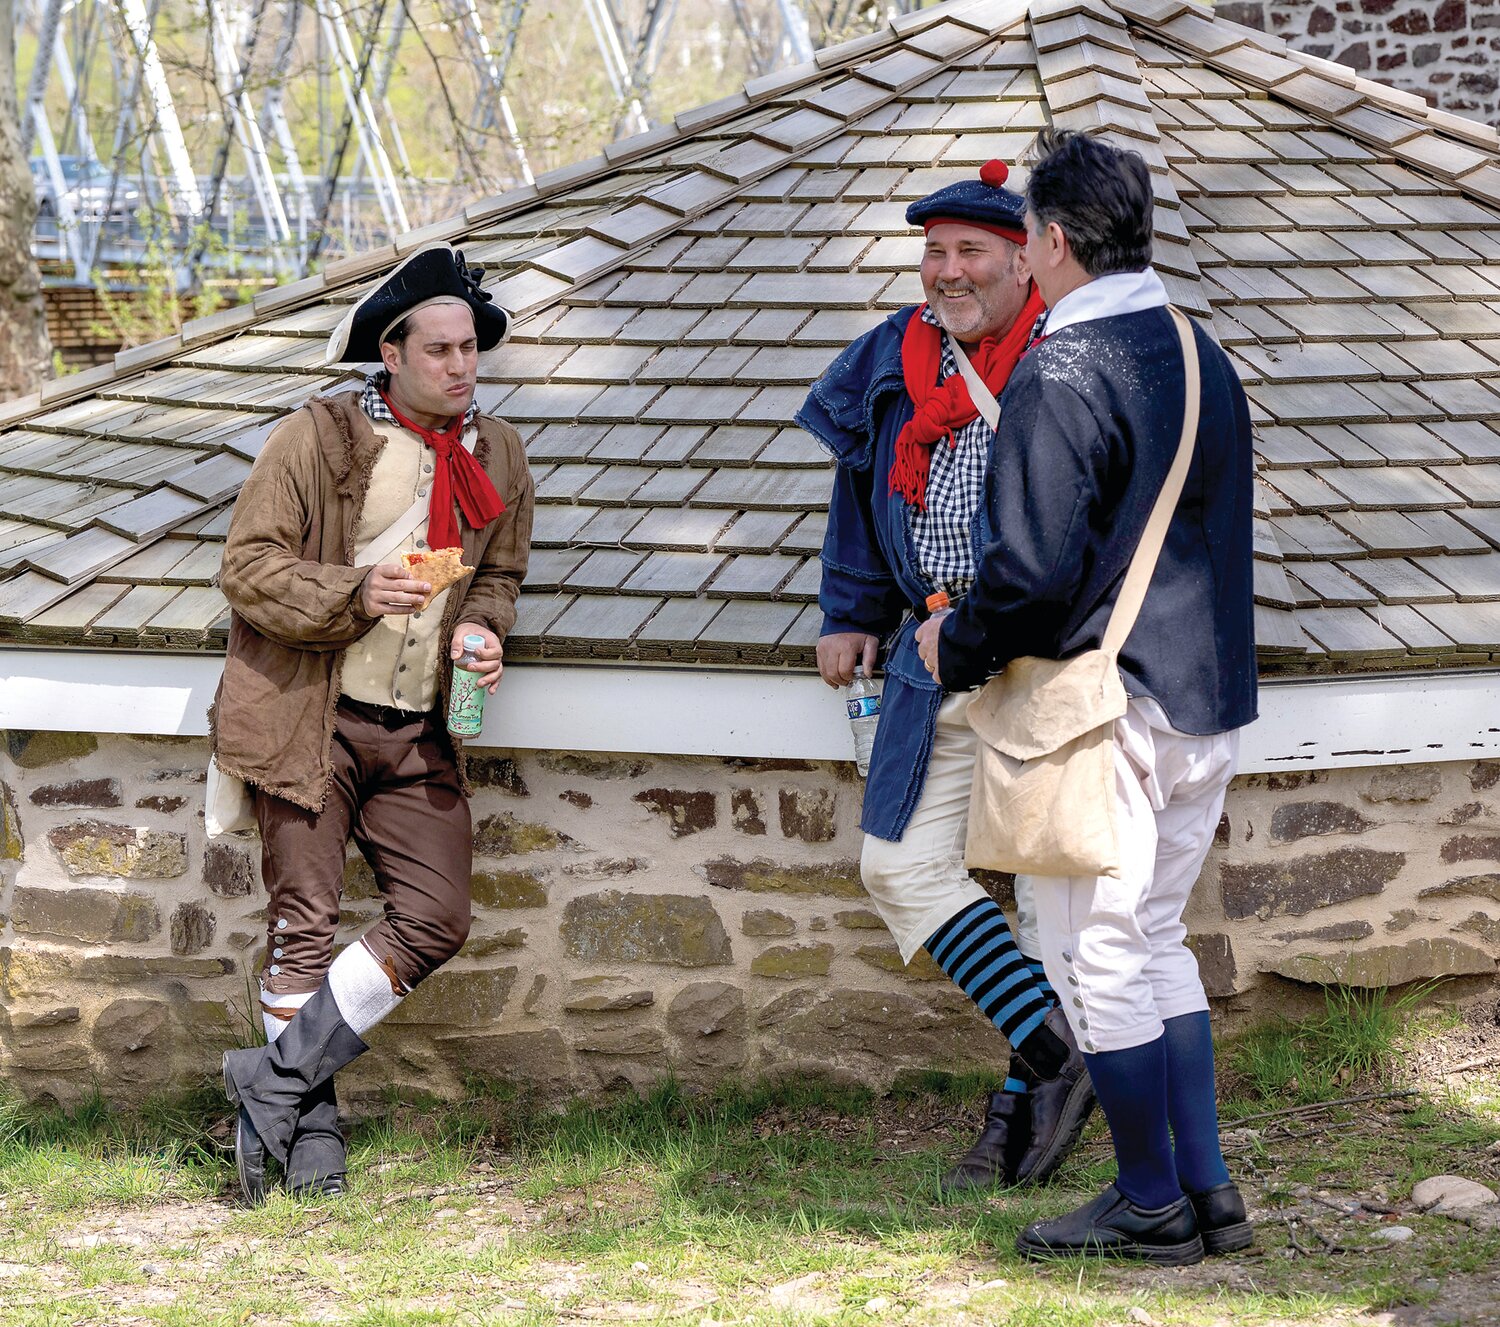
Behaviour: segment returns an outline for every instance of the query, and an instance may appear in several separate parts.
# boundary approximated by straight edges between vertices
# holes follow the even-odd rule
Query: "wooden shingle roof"
[[[509,654],[805,665],[817,636],[818,560],[831,477],[826,456],[790,422],[808,387],[844,344],[898,307],[919,300],[919,239],[902,218],[906,203],[998,156],[1014,161],[1044,124],[1101,128],[1145,155],[1156,183],[1156,262],[1178,304],[1209,322],[1236,364],[1251,400],[1259,439],[1257,614],[1263,665],[1284,671],[1490,662],[1500,649],[1500,144],[1495,133],[1177,0],[954,0],[748,85],[740,92],[372,253],[213,316],[0,410],[0,642],[222,650],[228,613],[214,580],[233,498],[276,420],[317,393],[358,379],[322,366],[323,340],[349,304],[401,253],[426,239],[451,239],[488,268],[495,297],[518,315],[513,341],[481,362],[480,403],[522,430],[537,482],[536,547]]]

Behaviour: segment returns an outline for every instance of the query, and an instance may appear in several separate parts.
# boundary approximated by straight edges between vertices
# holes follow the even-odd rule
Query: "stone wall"
[[[924,958],[906,970],[857,883],[859,784],[846,764],[492,751],[476,759],[474,928],[464,954],[418,989],[381,1033],[350,1087],[456,1091],[466,1074],[521,1081],[547,1097],[647,1085],[670,1071],[694,1085],[737,1076],[816,1072],[886,1086],[904,1069],[999,1066],[1004,1042]],[[202,827],[203,740],[9,732],[0,747],[0,1075],[24,1094],[74,1103],[95,1087],[120,1100],[187,1085],[214,1071],[220,1047],[250,1038],[251,978],[261,952],[265,915],[254,836],[206,843]],[[1205,977],[1221,1011],[1248,1016],[1283,1006],[1288,992],[1331,980],[1382,986],[1438,974],[1493,974],[1500,947],[1500,762],[1408,769],[1247,776],[1238,781],[1189,916]],[[347,870],[343,941],[370,925],[380,908],[369,871],[356,857]]]
[[[1500,0],[1216,0],[1216,12],[1228,19],[1281,36],[1296,50],[1334,60],[1372,79],[1424,97],[1431,104],[1494,125],[1500,110]]]

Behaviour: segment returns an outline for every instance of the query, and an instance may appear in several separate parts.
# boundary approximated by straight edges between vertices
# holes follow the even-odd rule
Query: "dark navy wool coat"
[[[979,522],[983,548],[975,584],[942,627],[938,668],[947,690],[974,688],[1020,655],[1062,659],[1098,646],[1124,574],[1178,446],[1184,409],[1183,359],[1175,327],[1166,309],[1153,309],[1067,326],[1027,352],[1004,391],[999,435],[991,456]],[[1201,328],[1194,327],[1203,381],[1201,415],[1192,465],[1138,621],[1120,656],[1127,692],[1156,699],[1174,728],[1192,735],[1237,729],[1257,715],[1252,596],[1252,437],[1246,397],[1225,354]]]
[[[895,438],[914,411],[901,372],[901,338],[916,308],[907,306],[851,344],[813,386],[795,421],[830,450],[838,462],[822,559],[820,598],[824,621],[821,634],[863,631],[884,641],[885,686],[860,823],[868,834],[899,841],[921,794],[943,693],[918,659],[914,642],[916,621],[908,612],[936,589],[919,572],[906,502],[888,491]]]

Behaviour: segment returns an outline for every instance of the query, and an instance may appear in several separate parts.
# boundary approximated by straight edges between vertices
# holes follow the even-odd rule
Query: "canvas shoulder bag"
[[[205,829],[209,838],[257,828],[249,786],[236,776],[225,774],[211,756],[208,767],[205,789]],[[406,541],[428,516],[431,500],[420,496],[354,558],[353,566],[372,566],[381,563]],[[477,431],[471,427],[463,433],[462,445],[472,453],[477,439]]]
[[[971,698],[966,716],[978,739],[965,849],[965,866],[1043,876],[1119,876],[1121,867],[1116,818],[1114,722],[1126,712],[1128,698],[1118,669],[1118,655],[1137,620],[1191,463],[1201,404],[1199,361],[1191,325],[1179,309],[1169,308],[1181,342],[1186,376],[1186,401],[1181,435],[1175,457],[1129,565],[1099,648],[1065,660],[1024,657],[1013,660]]]

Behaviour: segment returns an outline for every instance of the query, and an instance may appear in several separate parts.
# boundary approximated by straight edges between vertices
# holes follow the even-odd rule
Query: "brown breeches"
[[[339,700],[331,753],[333,774],[323,812],[317,814],[256,789],[254,801],[263,844],[263,876],[269,896],[267,956],[263,987],[275,995],[317,990],[328,970],[339,919],[347,842],[351,837],[372,870],[384,904],[384,917],[363,936],[369,949],[408,991],[459,950],[470,931],[471,813],[461,790],[451,750],[435,714],[417,714],[345,699]]]

